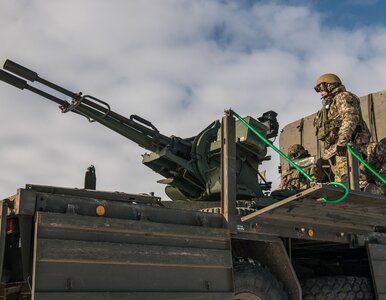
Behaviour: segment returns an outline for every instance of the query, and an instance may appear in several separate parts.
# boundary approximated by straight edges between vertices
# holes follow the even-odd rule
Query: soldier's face
[[[314,87],[315,91],[319,93],[321,97],[324,97],[328,95],[327,90],[327,88],[326,83],[320,83],[319,85]]]
[[[323,90],[320,90],[319,93],[321,97],[323,97],[327,96],[327,91]]]

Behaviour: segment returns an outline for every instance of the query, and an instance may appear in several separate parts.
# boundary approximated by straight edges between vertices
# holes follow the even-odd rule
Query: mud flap
[[[33,299],[39,300],[52,299],[168,299],[232,299],[233,290],[232,263],[230,244],[230,233],[228,229],[158,223],[153,222],[117,219],[39,212],[36,218],[33,278]]]
[[[368,257],[373,280],[374,293],[378,299],[386,299],[386,245],[378,244],[368,244],[367,247]]]

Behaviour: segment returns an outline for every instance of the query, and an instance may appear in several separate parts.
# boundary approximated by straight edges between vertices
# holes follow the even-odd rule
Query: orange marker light
[[[96,208],[96,214],[99,216],[104,216],[106,211],[104,206],[102,205],[98,205]]]
[[[308,231],[308,235],[309,237],[313,237],[314,236],[314,232],[312,228],[309,228]]]

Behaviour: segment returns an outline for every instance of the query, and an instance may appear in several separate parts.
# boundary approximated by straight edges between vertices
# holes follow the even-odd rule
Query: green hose
[[[347,196],[349,194],[349,190],[347,186],[339,182],[329,182],[331,183],[327,183],[327,185],[338,186],[342,187],[344,189],[344,193],[340,198],[333,200],[329,200],[325,198],[322,198],[322,201],[327,203],[331,203],[335,204],[340,202],[344,200]]]
[[[291,165],[295,168],[304,176],[311,182],[313,181],[312,177],[303,170],[294,162],[280,150],[276,147],[268,140],[258,132],[240,116],[236,113],[236,112],[232,111],[230,112],[240,121],[246,126],[257,136],[267,145],[273,149]],[[344,188],[345,191],[342,197],[339,198],[334,200],[329,200],[325,198],[322,198],[323,201],[327,203],[338,203],[345,199],[347,196],[349,192],[349,190],[344,184],[336,182],[331,182],[327,184],[329,185],[340,186]]]
[[[386,180],[369,165],[353,150],[349,144],[346,144],[347,148],[352,155],[359,161],[369,170],[378,178],[385,184],[386,184]],[[349,190],[344,184],[336,182],[332,182],[328,185],[340,186],[344,188],[345,192],[343,196],[335,200],[328,200],[324,198],[322,198],[323,201],[329,203],[337,203],[341,202],[344,198],[346,198],[349,192]]]
[[[347,144],[347,147],[348,149],[357,160],[359,161],[369,170],[379,179],[385,184],[386,184],[386,180],[378,173],[369,165],[358,155],[355,152],[351,147],[351,146]]]
[[[274,150],[282,157],[291,165],[295,168],[304,176],[311,182],[313,181],[312,177],[308,174],[302,169],[294,162],[280,150],[276,147],[268,140],[258,132],[249,124],[241,117],[236,113],[237,112],[232,111],[232,114],[240,121],[245,125],[257,136],[266,144]]]

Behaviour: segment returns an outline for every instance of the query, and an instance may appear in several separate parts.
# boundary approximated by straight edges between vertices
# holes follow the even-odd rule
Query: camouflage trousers
[[[334,173],[334,181],[337,182],[342,182],[342,178],[344,178],[345,177],[347,181],[348,172],[347,167],[347,157],[345,156],[335,156],[334,156],[331,161],[330,159],[331,165],[332,172]]]
[[[347,156],[336,156],[332,158],[332,163],[330,159],[332,172],[334,173],[334,181],[337,182],[341,182],[346,184],[348,184],[348,167]],[[366,182],[366,178],[367,178],[365,170],[363,168],[359,168],[359,179],[360,183]],[[343,182],[342,182],[342,178],[343,178]]]
[[[386,185],[381,183],[380,185],[377,181],[377,184],[371,183],[369,183],[365,186],[364,191],[365,192],[377,195],[386,195]]]

